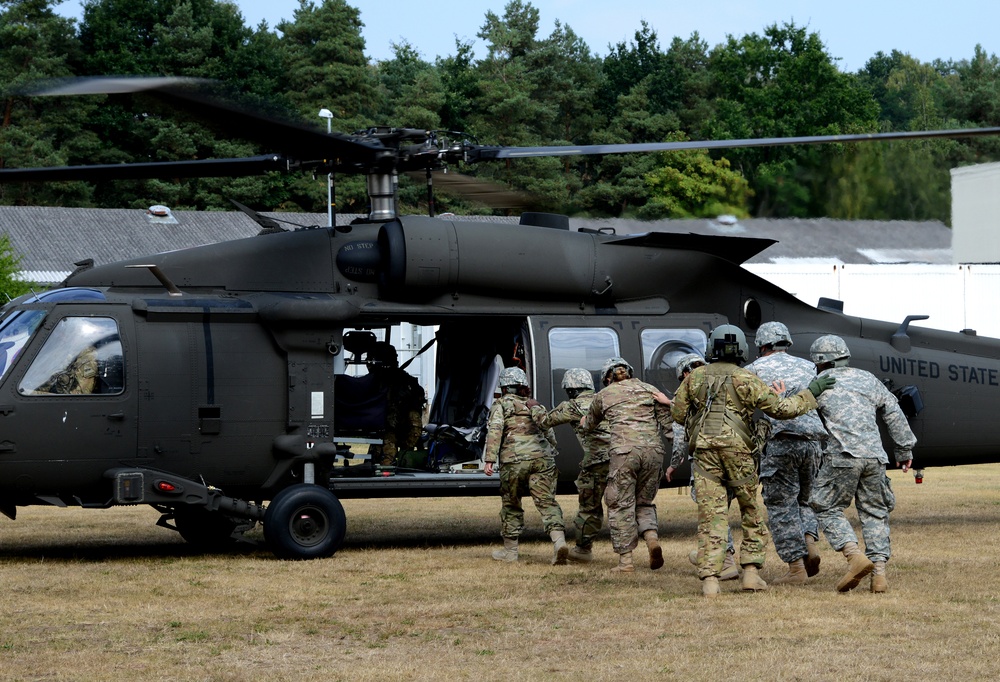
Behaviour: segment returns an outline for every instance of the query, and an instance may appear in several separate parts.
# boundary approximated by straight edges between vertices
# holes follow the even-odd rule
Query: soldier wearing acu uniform
[[[826,437],[826,431],[816,412],[810,412],[790,420],[770,419],[770,435],[760,462],[760,478],[764,503],[768,512],[768,523],[777,554],[790,567],[787,573],[773,581],[773,585],[783,584],[800,585],[819,572],[820,557],[816,544],[819,534],[816,518],[809,504],[809,497],[822,450],[821,443]],[[763,323],[756,332],[755,341],[760,357],[745,367],[769,385],[778,380],[786,384],[785,397],[806,389],[816,375],[815,365],[808,360],[790,355],[785,351],[793,344],[788,328],[781,321]]]
[[[885,567],[890,555],[889,515],[894,507],[895,499],[885,469],[889,459],[882,446],[876,416],[881,417],[895,446],[895,460],[905,473],[909,468],[916,439],[896,399],[874,375],[866,371],[848,366],[851,351],[840,337],[830,335],[817,338],[809,349],[820,376],[836,378],[836,388],[819,396],[818,411],[830,436],[823,464],[814,483],[810,503],[830,545],[846,557],[849,569],[836,585],[837,591],[846,592],[856,587],[865,576],[872,572],[871,592],[880,593],[887,591]],[[853,498],[861,523],[866,552],[861,552],[854,532],[844,513]]]
[[[518,367],[508,367],[501,371],[498,382],[503,394],[492,403],[488,418],[486,442],[484,448],[485,472],[488,477],[494,473],[495,464],[499,461],[500,489],[502,508],[500,514],[504,548],[493,553],[494,560],[511,562],[517,561],[519,537],[523,529],[524,513],[521,499],[529,493],[542,518],[544,528],[553,541],[553,564],[567,564],[568,550],[565,540],[562,511],[555,497],[558,474],[555,463],[555,440],[551,430],[542,428],[540,424],[546,415],[546,410],[536,400],[531,400],[525,372]]]
[[[751,417],[756,407],[770,416],[786,419],[794,417],[816,408],[816,398],[832,381],[813,380],[808,389],[788,398],[781,398],[757,376],[738,366],[747,358],[747,344],[742,330],[732,325],[720,325],[708,337],[712,364],[694,369],[677,390],[671,409],[674,421],[685,421],[688,436],[695,446],[693,466],[699,517],[699,575],[705,597],[720,595],[719,576],[724,563],[726,531],[728,527],[727,488],[732,488],[740,507],[743,531],[739,561],[743,568],[742,588],[746,591],[765,590],[767,586],[757,573],[764,563],[767,532],[757,506],[757,471],[752,452]]]
[[[689,445],[684,425],[676,420],[673,424],[673,443],[670,464],[665,473],[667,481],[671,482],[674,471],[682,465],[689,457]],[[728,529],[726,554],[721,572],[719,576],[720,581],[739,579],[739,570],[735,562],[735,549],[733,543],[731,529]],[[677,362],[675,367],[677,380],[681,383],[692,370],[706,364],[703,355],[693,353],[682,356]],[[698,567],[698,550],[694,549],[689,555],[689,560],[694,566]],[[694,476],[692,470],[691,485],[691,495],[693,502],[697,503],[694,481]],[[731,502],[733,498],[732,489],[727,488],[727,508],[731,506]]]
[[[589,370],[582,368],[572,368],[565,372],[561,384],[569,398],[551,410],[541,424],[544,429],[568,423],[572,425],[583,450],[584,455],[580,465],[580,472],[575,482],[578,492],[578,513],[574,521],[577,532],[576,544],[569,552],[569,559],[582,562],[592,561],[592,543],[603,525],[604,511],[602,503],[607,483],[610,463],[609,449],[611,436],[606,422],[602,422],[592,431],[584,431],[580,424],[581,418],[586,414],[595,395],[593,380]]]
[[[605,388],[596,394],[580,426],[586,431],[593,431],[606,421],[611,434],[609,475],[605,495],[613,548],[620,558],[614,572],[631,573],[635,570],[632,555],[640,536],[645,540],[649,554],[650,568],[656,570],[663,565],[662,549],[658,541],[658,522],[653,501],[658,490],[665,454],[660,431],[670,427],[669,399],[655,387],[632,377],[632,366],[619,356],[606,361],[602,373]]]

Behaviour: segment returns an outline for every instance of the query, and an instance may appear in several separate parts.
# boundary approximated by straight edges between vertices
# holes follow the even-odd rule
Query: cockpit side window
[[[124,365],[122,347],[117,324],[114,319],[101,317],[67,317],[58,323],[32,363],[18,387],[19,392],[23,395],[114,395],[124,392]]]
[[[0,378],[4,377],[13,365],[23,349],[29,342],[45,316],[45,311],[39,310],[21,310],[7,317],[0,326]]]

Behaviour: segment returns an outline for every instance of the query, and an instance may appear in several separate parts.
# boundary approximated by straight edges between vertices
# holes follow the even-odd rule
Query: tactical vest
[[[688,436],[689,454],[694,452],[699,434],[709,437],[724,435],[723,425],[728,425],[745,443],[752,452],[756,449],[754,439],[749,426],[741,414],[730,407],[730,403],[741,405],[741,400],[735,390],[732,374],[732,366],[727,363],[706,365],[704,373],[704,381],[695,397],[700,407],[694,413],[690,414],[685,426]]]

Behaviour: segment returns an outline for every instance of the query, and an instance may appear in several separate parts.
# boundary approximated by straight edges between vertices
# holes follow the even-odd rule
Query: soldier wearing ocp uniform
[[[844,340],[838,336],[828,335],[816,339],[809,351],[820,377],[835,377],[836,388],[818,397],[818,411],[830,436],[823,464],[815,480],[810,501],[828,542],[834,549],[843,553],[848,562],[848,569],[835,588],[842,592],[853,590],[867,574],[872,573],[871,591],[878,593],[887,591],[885,568],[891,554],[888,516],[896,503],[886,471],[888,456],[882,447],[877,418],[881,418],[895,446],[895,460],[905,473],[909,468],[916,439],[894,395],[870,372],[849,366],[850,352]],[[865,547],[863,554],[858,546],[857,537],[843,512],[854,500],[861,524]]]
[[[574,521],[577,532],[576,544],[569,552],[569,559],[584,562],[592,561],[592,543],[603,525],[604,511],[602,503],[607,483],[610,463],[609,449],[611,436],[606,421],[590,431],[584,431],[580,424],[581,418],[587,413],[595,395],[593,381],[590,371],[584,368],[572,368],[565,372],[561,385],[569,397],[548,413],[542,423],[543,429],[569,423],[573,427],[584,453],[580,465],[580,471],[575,482],[578,492],[578,513]]]
[[[790,420],[770,419],[770,435],[760,461],[760,476],[763,500],[768,512],[768,523],[777,554],[789,567],[788,572],[771,583],[778,584],[800,585],[819,572],[820,556],[815,544],[819,537],[816,517],[808,502],[826,433],[817,412],[812,411]],[[786,350],[794,344],[784,323],[773,321],[762,324],[756,331],[755,342],[760,357],[745,368],[756,374],[767,384],[780,380],[785,386],[784,396],[792,395],[807,388],[816,375],[815,365],[808,360],[790,355]]]
[[[555,462],[555,439],[551,431],[540,426],[546,415],[546,409],[530,397],[526,373],[518,367],[508,367],[501,371],[498,382],[502,395],[493,402],[489,412],[484,450],[485,474],[491,476],[497,463],[499,467],[502,508],[500,514],[504,548],[493,552],[493,558],[499,561],[518,561],[519,538],[524,524],[523,497],[529,493],[542,518],[543,526],[553,541],[553,564],[566,564],[569,549],[566,544],[562,511],[555,497],[558,473]]]
[[[375,376],[386,393],[386,414],[382,445],[372,445],[369,451],[373,462],[378,462],[385,466],[397,465],[398,453],[416,448],[422,435],[423,419],[423,409],[426,402],[426,396],[417,379],[399,367],[396,349],[388,342],[380,341],[375,343],[366,356],[366,364],[370,373]]]
[[[658,522],[653,501],[658,490],[665,454],[660,431],[670,428],[669,399],[656,387],[634,378],[631,365],[621,357],[608,359],[601,373],[606,387],[596,394],[581,425],[588,432],[606,421],[611,434],[609,475],[605,495],[613,548],[619,556],[619,564],[612,571],[624,573],[635,572],[632,554],[640,536],[645,540],[650,558],[650,568],[656,570],[663,565],[662,549],[658,542]]]
[[[672,481],[674,471],[684,463],[690,456],[689,442],[683,423],[677,421],[673,422],[673,445],[670,463],[666,471],[666,478],[668,482]],[[731,529],[728,529],[726,554],[719,577],[720,581],[734,580],[739,578],[739,570],[735,562],[735,550],[733,542]],[[706,364],[703,355],[693,353],[682,356],[676,363],[675,368],[678,381],[682,382],[693,370]],[[689,560],[694,566],[698,567],[698,550],[694,549],[689,555]],[[697,504],[696,488],[694,484],[694,474],[692,470],[691,479],[691,499]],[[727,488],[727,508],[731,506],[733,495],[731,488]]]

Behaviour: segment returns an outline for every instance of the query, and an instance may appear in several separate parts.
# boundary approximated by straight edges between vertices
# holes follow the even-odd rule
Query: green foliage
[[[705,150],[692,150],[658,154],[659,168],[645,177],[650,193],[649,200],[639,213],[640,217],[649,219],[670,218],[713,218],[726,213],[742,218],[748,217],[747,207],[753,193],[744,177],[731,169],[727,159],[713,160]]]
[[[463,132],[486,144],[531,146],[790,136],[1000,124],[1000,59],[978,47],[969,59],[925,64],[900,51],[877,52],[858,73],[842,73],[816,33],[791,23],[772,25],[711,47],[696,34],[664,40],[644,21],[629,40],[608,46],[602,59],[560,19],[546,36],[537,10],[528,0],[508,0],[500,12],[486,12],[478,36],[486,53],[477,59],[470,43],[456,40],[454,53],[427,61],[405,40],[393,46],[393,58],[373,63],[366,55],[361,12],[345,0],[301,0],[292,17],[275,27],[247,27],[236,5],[228,0],[86,0],[80,25],[52,12],[57,0],[0,0],[0,166],[25,167],[233,157],[281,151],[256,142],[229,139],[224,128],[209,128],[141,97],[29,98],[19,88],[40,79],[78,75],[175,75],[223,80],[249,108],[323,127],[317,111],[331,109],[334,131],[349,132],[376,124]],[[949,219],[949,167],[1000,159],[1000,138],[974,140],[760,148],[672,155],[638,154],[587,158],[529,159],[457,169],[535,194],[538,209],[606,215],[640,216],[737,214],[863,218]],[[274,173],[263,177],[0,185],[0,203],[122,207],[164,203],[180,209],[230,209],[229,197],[258,209],[326,211],[326,178]],[[338,212],[367,212],[364,177],[336,177]],[[403,210],[423,211],[426,198],[422,180],[400,179]],[[484,209],[441,192],[439,210],[474,211]]]
[[[20,254],[16,253],[7,235],[0,233],[0,301],[5,302],[26,293],[31,290],[33,283],[19,279],[20,265],[22,258]]]
[[[855,76],[839,72],[817,34],[790,23],[766,28],[763,35],[750,34],[738,39],[732,37],[712,51],[709,66],[713,80],[712,92],[716,95],[716,111],[704,129],[710,138],[737,138],[803,136],[875,131],[878,108],[870,92]],[[810,147],[777,147],[773,148],[735,150],[727,154],[748,179],[756,194],[755,215],[794,216],[821,215],[822,207],[815,190],[837,149]]]

